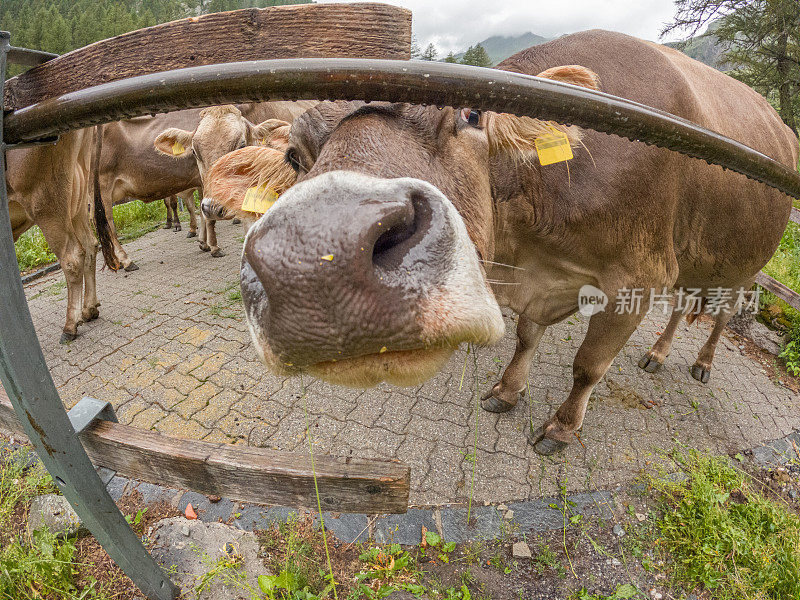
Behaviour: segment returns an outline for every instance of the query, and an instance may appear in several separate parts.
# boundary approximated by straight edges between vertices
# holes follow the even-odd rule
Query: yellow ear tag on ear
[[[274,204],[278,197],[277,192],[265,185],[258,187],[252,187],[247,190],[242,205],[242,210],[255,213],[262,214],[266,213],[269,208]]]
[[[175,142],[172,147],[172,151],[173,155],[180,155],[184,153],[185,149],[183,145],[179,142]]]
[[[550,131],[538,137],[534,140],[535,146],[541,165],[547,165],[555,163],[562,162],[572,159],[573,155],[569,140],[566,134],[552,127]]]

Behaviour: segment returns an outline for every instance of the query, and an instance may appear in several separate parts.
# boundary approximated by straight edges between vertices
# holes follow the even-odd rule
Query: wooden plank
[[[795,223],[800,224],[800,210],[792,206],[790,216],[790,221],[794,222]]]
[[[189,18],[138,30],[92,44],[58,57],[7,81],[5,91],[6,108],[17,109],[70,92],[129,77],[192,66],[262,59],[297,58],[372,58],[409,60],[411,44],[411,12],[398,7],[374,3],[340,4],[336,3],[283,6],[218,13]]]
[[[755,281],[757,283],[797,310],[800,310],[800,295],[783,284],[763,272],[759,272],[756,276]]]
[[[126,477],[179,489],[190,489],[204,494],[224,496],[235,500],[316,509],[317,505],[310,455],[306,454],[282,452],[254,447],[244,447],[182,439],[162,435],[154,432],[101,420],[79,436],[94,465],[108,467]],[[324,511],[356,513],[402,513],[407,511],[410,481],[410,469],[399,461],[335,457],[317,454],[314,458],[321,504]],[[0,389],[0,426],[18,435],[23,432],[4,390]]]

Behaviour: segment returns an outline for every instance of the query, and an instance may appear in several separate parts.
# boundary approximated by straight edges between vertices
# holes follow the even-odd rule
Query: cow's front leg
[[[194,190],[191,190],[188,196],[184,197],[184,204],[189,213],[190,221],[189,225],[190,229],[187,234],[187,238],[197,237],[197,223],[195,203],[194,194]]]
[[[210,250],[210,248],[207,242],[208,233],[209,225],[209,221],[201,211],[201,218],[200,229],[199,244],[202,251],[206,252]]]
[[[175,196],[171,196],[163,199],[164,204],[166,209],[166,220],[165,224],[163,228],[167,230],[172,229],[172,218],[173,204],[175,201]]]
[[[207,219],[207,224],[208,228],[207,235],[207,241],[209,248],[212,257],[222,257],[226,254],[218,247],[215,228],[216,220]]]
[[[481,404],[484,409],[490,412],[506,412],[513,408],[524,394],[532,362],[546,327],[538,325],[524,315],[520,315],[517,327],[517,343],[515,352],[500,381],[493,386],[491,390],[482,397]]]
[[[534,431],[531,423],[528,439],[538,454],[550,455],[563,449],[573,440],[583,421],[591,392],[606,372],[614,358],[622,348],[641,320],[643,315],[636,312],[623,314],[601,312],[591,317],[586,336],[577,353],[573,365],[573,385],[567,399],[547,422]]]
[[[719,311],[715,318],[714,326],[709,337],[701,349],[696,360],[690,371],[693,378],[703,383],[707,383],[709,379],[716,347],[720,337],[725,327],[733,315],[734,311],[731,307],[726,307]]]

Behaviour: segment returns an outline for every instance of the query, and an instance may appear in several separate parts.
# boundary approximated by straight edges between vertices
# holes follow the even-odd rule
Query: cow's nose
[[[431,290],[446,280],[455,259],[455,233],[450,212],[454,210],[445,197],[432,185],[413,179],[378,179],[349,172],[334,172],[321,175],[291,188],[248,233],[243,258],[243,296],[251,318],[257,318],[273,353],[284,363],[300,366],[392,350],[416,349],[426,345],[419,317]]]
[[[204,216],[210,219],[224,219],[226,212],[225,208],[215,203],[212,198],[204,197],[201,203],[201,210]]]

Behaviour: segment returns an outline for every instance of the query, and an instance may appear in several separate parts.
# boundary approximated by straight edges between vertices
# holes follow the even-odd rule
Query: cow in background
[[[202,184],[206,183],[207,173],[222,156],[236,150],[261,143],[270,136],[273,130],[286,127],[296,117],[315,105],[316,101],[276,102],[248,104],[239,106],[229,105],[208,107],[200,112],[200,122],[192,130],[175,127],[167,128],[155,138],[154,146],[161,155],[178,159],[177,163],[188,163],[198,170]],[[213,220],[205,218],[208,228],[206,242],[213,257],[223,256],[224,252],[218,247]]]
[[[64,343],[76,339],[78,324],[96,319],[99,315],[95,271],[98,245],[90,224],[88,207],[94,203],[94,217],[103,247],[104,254],[113,266],[113,249],[108,233],[109,227],[102,202],[93,202],[90,194],[92,170],[97,168],[100,150],[96,127],[68,132],[62,135],[57,143],[7,151],[7,180],[10,217],[14,241],[34,224],[39,226],[50,248],[56,255],[63,270],[67,286],[67,315],[60,342]]]
[[[103,146],[99,171],[101,195],[106,213],[109,217],[110,234],[117,259],[126,271],[134,271],[139,267],[132,261],[118,239],[113,219],[112,209],[114,205],[134,199],[146,202],[160,201],[181,194],[185,199],[184,203],[190,214],[190,230],[187,237],[197,236],[197,227],[193,191],[202,184],[196,167],[188,161],[174,161],[153,151],[152,147],[154,139],[164,128],[169,126],[194,127],[200,119],[200,109],[190,109],[160,115],[139,117],[103,125]]]

